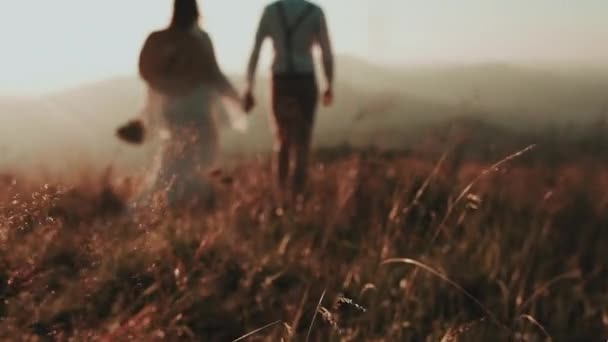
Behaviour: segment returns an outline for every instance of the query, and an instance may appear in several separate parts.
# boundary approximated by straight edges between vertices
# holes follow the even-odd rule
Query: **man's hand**
[[[323,94],[323,97],[322,102],[324,106],[328,106],[332,105],[333,101],[333,92],[331,88],[327,88]]]
[[[244,95],[242,102],[243,106],[243,110],[247,113],[250,113],[251,111],[255,106],[255,100],[251,90],[247,90]]]

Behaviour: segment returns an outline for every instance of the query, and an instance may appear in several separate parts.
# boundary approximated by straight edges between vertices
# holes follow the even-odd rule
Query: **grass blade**
[[[549,341],[553,341],[552,337],[540,322],[533,317],[533,316],[525,314],[526,315],[521,315],[520,314],[519,319],[528,321],[529,322],[539,329],[545,336],[548,340]]]
[[[395,264],[405,264],[412,265],[434,275],[439,278],[446,282],[456,289],[462,294],[468,298],[472,301],[491,319],[499,326],[503,327],[508,329],[498,318],[477,299],[471,294],[467,291],[461,286],[447,276],[431,267],[423,263],[413,259],[405,258],[391,258],[393,259],[388,259],[382,262],[382,265]]]
[[[322,304],[322,302],[326,293],[326,290],[324,290],[320,298],[316,308],[312,319],[308,330],[306,340],[304,341],[308,342],[312,331],[313,325],[317,316],[319,310]]]
[[[257,333],[282,322],[283,321],[279,320],[272,323],[266,325],[253,331],[246,334],[232,341],[232,342],[236,342],[241,341],[253,335],[257,334]]]

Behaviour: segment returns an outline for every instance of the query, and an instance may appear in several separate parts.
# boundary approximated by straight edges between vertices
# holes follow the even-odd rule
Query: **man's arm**
[[[327,82],[327,87],[330,92],[333,88],[334,74],[334,60],[331,42],[327,23],[325,15],[322,10],[320,20],[320,28],[318,40],[322,55],[322,60],[324,72]]]
[[[248,65],[247,74],[247,87],[249,93],[253,87],[255,80],[255,75],[258,63],[260,53],[262,45],[265,39],[268,35],[268,6],[263,13],[257,29],[254,46],[250,58]]]

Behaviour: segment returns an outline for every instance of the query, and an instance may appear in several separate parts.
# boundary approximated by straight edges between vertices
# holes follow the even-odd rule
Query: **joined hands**
[[[323,105],[327,107],[328,106],[332,105],[333,101],[333,90],[330,88],[328,88],[324,91],[322,101]]]
[[[252,90],[247,90],[244,95],[242,101],[242,107],[245,112],[246,113],[250,113],[251,111],[255,106],[255,99],[251,91]]]

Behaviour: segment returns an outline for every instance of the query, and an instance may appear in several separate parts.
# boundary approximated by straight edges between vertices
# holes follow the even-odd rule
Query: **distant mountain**
[[[487,120],[505,123],[520,122],[541,124],[561,120],[574,120],[595,119],[608,104],[608,74],[550,72],[546,70],[505,64],[480,64],[474,65],[407,67],[401,68],[380,66],[347,56],[339,56],[337,65],[336,101],[334,107],[321,109],[317,120],[316,141],[317,145],[356,144],[371,144],[396,147],[417,142],[412,127],[461,115],[475,114]],[[17,162],[56,163],[100,162],[105,163],[118,160],[127,160],[136,164],[145,149],[125,146],[114,137],[116,127],[138,114],[145,100],[145,88],[136,76],[104,80],[40,97],[30,98],[0,97],[0,169]],[[248,153],[256,151],[269,151],[271,138],[266,119],[268,110],[268,93],[267,78],[258,80],[258,107],[250,118],[250,128],[246,135],[226,130],[222,135],[227,151]],[[242,89],[243,77],[235,76],[237,86]]]
[[[435,102],[450,104],[465,103],[473,103],[485,111],[500,114],[544,121],[548,119],[559,120],[567,120],[573,117],[586,117],[598,115],[608,103],[608,72],[593,73],[584,68],[579,72],[561,72],[515,65],[495,63],[436,67],[431,66],[402,68],[397,70],[373,65],[360,60],[348,58],[341,68],[341,74],[349,74],[349,82],[357,87],[368,87],[380,90],[396,90]],[[360,74],[356,70],[364,70]]]
[[[89,161],[98,158],[106,159],[111,158],[112,148],[118,148],[113,140],[107,138],[112,137],[115,127],[118,123],[135,114],[135,110],[142,101],[141,91],[135,78],[118,78],[83,86],[42,97],[22,98],[0,98],[0,147],[4,152],[0,160],[0,168],[17,163],[35,166],[39,164],[44,165],[57,164],[58,154],[64,163],[77,164],[79,160]]]

